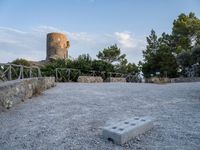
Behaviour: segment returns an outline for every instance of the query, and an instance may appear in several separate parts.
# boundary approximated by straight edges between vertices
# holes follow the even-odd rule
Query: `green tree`
[[[154,30],[151,30],[151,35],[150,33],[149,37],[146,38],[147,42],[146,50],[143,51],[144,62],[145,61],[151,62],[151,60],[154,56],[158,48],[158,44],[159,45],[157,36]]]
[[[123,74],[127,73],[127,67],[126,69],[127,65],[128,62],[126,58],[123,59],[119,62],[121,63],[115,64],[115,72],[121,73],[125,73]]]
[[[92,70],[92,59],[89,54],[81,54],[83,55],[79,55],[79,57],[75,60],[73,62],[73,67],[71,68],[79,69],[83,72],[87,72],[91,70]]]
[[[138,66],[134,63],[128,63],[126,67],[127,69],[127,73],[135,74],[140,72],[139,71]]]
[[[118,46],[116,44],[114,45],[109,46],[111,47],[105,48],[97,54],[97,58],[99,58],[101,60],[108,62],[108,63],[119,62],[125,58],[127,56],[124,54],[121,55],[121,51],[119,47],[118,49]]]
[[[191,52],[192,54],[191,55],[193,62],[193,64],[198,63],[200,64],[200,45],[199,45],[195,47],[194,47]]]
[[[172,51],[169,46],[161,43],[157,52],[156,57],[155,64],[157,61],[156,70],[156,71],[160,72],[160,75],[163,76],[173,77],[177,77],[177,71],[178,67],[175,56],[173,55]]]
[[[196,17],[194,13],[190,12],[189,15],[183,14],[185,13],[180,14],[176,20],[175,19],[173,23],[172,34],[174,43],[178,53],[182,52],[184,50],[189,50],[194,46],[200,44],[200,20]]]
[[[100,71],[101,73],[101,71],[108,72],[114,72],[114,66],[111,64],[107,62],[100,60],[93,60],[92,65],[92,70]]]
[[[128,63],[127,59],[124,58],[120,63],[115,65],[115,71],[119,73],[128,74],[135,74],[139,72],[137,65],[134,64],[136,63]]]
[[[172,43],[171,44],[171,39],[170,35],[163,33],[161,37],[159,39],[157,36],[154,30],[152,30],[151,33],[147,39],[147,43],[146,50],[143,51],[143,55],[144,61],[143,63],[140,62],[141,67],[142,65],[142,71],[145,77],[147,77],[147,78],[151,76],[151,74],[155,75],[157,73],[155,72],[160,72],[160,76],[162,76],[175,77],[177,74],[177,65],[175,57],[173,54],[173,48],[171,47]]]
[[[181,66],[182,70],[183,69],[187,67],[191,66],[192,61],[191,54],[189,51],[184,51],[180,53],[179,53],[176,58],[177,60],[178,65]]]
[[[92,70],[95,70],[96,71],[96,75],[100,76],[105,80],[108,76],[109,78],[110,73],[109,75],[109,72],[114,72],[114,65],[104,61],[100,60],[93,60],[92,63]]]
[[[154,30],[151,30],[151,34],[146,38],[147,42],[147,44],[146,48],[143,52],[143,56],[144,60],[143,61],[145,62],[141,63],[140,63],[142,67],[141,66],[142,70],[142,71],[145,77],[147,78],[151,76],[151,74],[155,74],[156,70],[157,70],[156,65],[157,63],[155,61],[156,52],[158,48],[158,44],[159,45],[157,36]]]

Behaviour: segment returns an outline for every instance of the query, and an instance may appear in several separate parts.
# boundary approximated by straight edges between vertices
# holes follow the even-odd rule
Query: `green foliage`
[[[194,13],[189,13],[189,15],[186,15],[182,13],[182,15],[181,13],[175,21],[174,19],[172,31],[172,35],[174,39],[174,44],[175,44],[177,49],[177,53],[181,52],[180,49],[184,50],[188,50],[192,48],[194,44],[195,45],[196,45],[200,44],[200,20],[196,17]]]
[[[115,71],[119,73],[128,74],[135,74],[139,72],[139,70],[137,66],[136,67],[135,63],[128,63],[127,59],[123,59],[120,63],[120,64],[115,65]]]
[[[125,54],[121,54],[121,52],[120,48],[118,48],[116,44],[115,45],[111,45],[110,47],[103,49],[102,53],[101,51],[100,51],[97,56],[100,60],[105,62],[107,63],[106,65],[110,64],[115,63],[113,66],[113,67],[109,67],[112,68],[114,67],[114,70],[112,69],[111,70],[115,72],[126,74],[130,73],[134,74],[138,72],[138,70],[137,66],[133,63],[132,64],[127,62],[126,56]]]
[[[194,64],[197,63],[199,63],[200,65],[200,45],[197,46],[192,49],[192,53],[191,56]]]
[[[171,37],[168,35],[164,33],[162,35],[159,39],[153,29],[149,37],[147,37],[147,43],[146,50],[143,51],[144,62],[142,63],[140,62],[141,67],[142,65],[142,71],[145,77],[147,77],[147,78],[151,76],[151,74],[155,75],[157,73],[155,72],[160,72],[160,76],[161,76],[176,77],[177,75],[177,65],[175,57],[173,54],[173,49],[169,46],[171,46],[171,40],[170,42]]]
[[[26,66],[30,66],[29,60],[28,62],[26,59],[24,59],[20,58],[19,60],[19,58],[11,62],[13,64]]]
[[[92,63],[92,70],[101,71],[110,72],[114,72],[114,66],[111,64],[107,62],[100,60],[94,60]]]
[[[83,54],[79,56],[78,59],[74,60],[72,63],[72,68],[78,69],[82,70],[80,71],[85,73],[91,70],[92,70],[92,59],[89,54]]]
[[[104,48],[102,52],[100,50],[97,56],[97,58],[99,58],[101,60],[108,62],[108,63],[119,62],[125,58],[127,56],[124,54],[121,55],[121,51],[119,47],[118,49],[118,47],[115,43],[115,45],[111,45],[110,47],[106,48]]]
[[[30,62],[25,59],[19,58],[11,62],[13,64],[27,66],[27,67],[31,66]],[[13,67],[12,70],[12,80],[17,79],[18,79],[20,72],[20,67]],[[29,76],[29,70],[26,68],[23,69],[23,74],[24,78],[28,78]],[[35,73],[37,77],[37,71],[36,69],[32,69],[32,74],[34,77]],[[6,67],[3,68],[6,69]]]
[[[176,58],[177,60],[178,65],[179,65],[183,68],[185,68],[191,66],[191,60],[192,62],[191,53],[188,51],[182,51],[184,52],[179,53]]]
[[[128,63],[126,67],[127,69],[127,73],[135,74],[140,72],[139,71],[139,70],[136,64],[134,63]]]
[[[147,44],[146,48],[143,52],[143,54],[144,62],[140,62],[139,65],[145,77],[150,77],[152,73],[154,76],[156,72],[160,72],[160,75],[163,76],[167,75],[169,77],[175,77],[178,75],[178,71],[179,67],[183,70],[187,67],[192,67],[190,66],[200,61],[200,57],[199,59],[200,54],[199,50],[200,48],[197,46],[200,42],[200,20],[196,17],[194,13],[189,13],[189,15],[181,14],[178,17],[173,23],[172,34],[170,35],[164,33],[158,38],[154,30],[152,30],[150,35],[147,39]]]
[[[159,47],[156,57],[156,61],[155,64],[157,61],[157,70],[155,70],[160,72],[160,76],[167,76],[172,78],[173,77],[177,77],[177,71],[178,67],[175,56],[173,54],[169,46],[165,45],[166,44],[161,44]]]
[[[58,68],[66,68],[67,62],[66,60],[62,59],[56,59],[58,60],[54,60],[50,62],[43,67],[41,68],[42,76],[55,76],[56,74],[55,73],[55,69]]]
[[[191,68],[193,68],[191,67],[195,64],[199,64],[200,62],[200,46],[196,46],[194,47],[193,47],[191,51],[187,50],[189,51],[184,51],[178,54],[176,58],[177,60],[177,62],[179,66],[182,71],[181,72],[182,75],[185,75],[186,69]],[[196,72],[200,72],[200,67],[199,69],[198,67],[199,71]]]
[[[120,63],[118,64],[113,65],[113,64],[103,60],[92,60],[92,59],[89,54],[82,54],[76,59],[72,60],[68,59],[69,60],[64,60],[60,59],[52,61],[47,64],[43,67],[41,69],[43,75],[46,76],[56,76],[56,71],[55,73],[56,68],[69,68],[76,69],[80,70],[82,75],[87,75],[91,74],[91,71],[95,71],[96,75],[102,76],[105,80],[110,74],[108,73],[113,72],[129,74],[128,73],[134,74],[138,72],[139,72],[137,66],[133,63],[128,63],[127,59],[121,57],[120,59],[121,59]],[[71,75],[70,79],[73,81],[76,81],[79,74],[80,73],[76,70],[71,70],[70,75]],[[58,71],[62,74],[66,74],[66,70],[61,69]],[[63,78],[59,80],[64,82],[70,80],[64,77]],[[102,72],[104,72],[104,76],[101,75],[103,75]]]

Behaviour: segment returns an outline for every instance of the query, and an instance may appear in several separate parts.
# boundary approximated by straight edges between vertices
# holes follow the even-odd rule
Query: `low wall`
[[[104,81],[107,82],[126,82],[126,78],[120,77],[109,77]]]
[[[96,76],[79,76],[77,81],[81,83],[99,83],[103,82],[103,81],[102,77]]]
[[[175,83],[184,82],[200,82],[200,77],[189,77],[187,78],[173,78],[169,79],[171,80],[171,83]]]
[[[170,83],[171,82],[170,78],[166,78],[156,77],[152,77],[144,80],[146,81],[144,82],[149,83],[155,83],[159,84],[166,83]]]
[[[149,78],[144,81],[147,83],[172,83],[187,82],[200,82],[200,77],[192,77],[182,78],[184,77],[176,78],[166,78],[152,77],[153,78]]]
[[[53,77],[40,77],[38,78],[33,78],[16,80],[4,82],[0,83],[0,110],[1,108],[1,107],[6,108],[10,108],[14,105],[21,102],[21,101],[25,101],[27,99],[32,97],[32,96],[40,94],[43,91],[51,87],[55,86],[55,78]]]

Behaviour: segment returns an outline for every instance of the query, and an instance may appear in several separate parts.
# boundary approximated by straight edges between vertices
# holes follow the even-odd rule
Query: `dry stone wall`
[[[126,82],[126,78],[120,77],[110,77],[106,79],[106,82]]]
[[[166,78],[156,77],[152,77],[145,80],[146,83],[156,83],[159,84],[168,83],[172,82],[170,80],[170,78]]]
[[[184,82],[200,82],[200,77],[189,77],[187,78],[174,78],[170,79],[171,81],[171,83],[175,83]]]
[[[185,77],[175,78],[166,78],[152,77],[153,78],[149,78],[144,81],[147,83],[172,83],[187,82],[200,82],[200,77],[191,77],[183,78]]]
[[[79,76],[77,81],[83,83],[99,83],[103,82],[103,81],[102,77],[96,76]]]
[[[43,91],[51,87],[55,86],[55,78],[53,77],[40,77],[38,78],[33,78],[16,80],[0,83],[0,110],[3,106],[3,108],[10,108],[16,104],[26,100],[26,99],[30,98],[35,95],[39,94]]]

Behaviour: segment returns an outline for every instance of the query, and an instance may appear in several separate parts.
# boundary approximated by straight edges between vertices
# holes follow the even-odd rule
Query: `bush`
[[[100,76],[102,76],[103,79],[105,79],[110,76],[110,72],[118,72],[122,71],[122,69],[121,65],[119,69],[116,68],[116,65],[114,65],[105,61],[101,60],[92,60],[92,58],[88,55],[90,54],[81,54],[77,59],[73,60],[67,59],[69,60],[62,60],[60,59],[50,62],[43,67],[41,69],[42,75],[45,76],[55,76],[56,78],[56,68],[61,68],[63,69],[58,69],[57,72],[58,81],[64,82],[69,81],[77,81],[79,75],[91,75],[93,73],[90,71],[95,71],[95,75]],[[123,73],[129,73],[138,72],[137,66],[133,63],[133,64],[128,63],[130,64],[125,64],[125,72]],[[70,73],[70,77],[68,76],[70,71],[66,72],[68,70],[65,68],[71,68]]]
[[[19,58],[11,62],[13,64],[26,66],[30,66],[29,60],[28,62],[26,59],[24,59],[20,58],[19,60]]]

